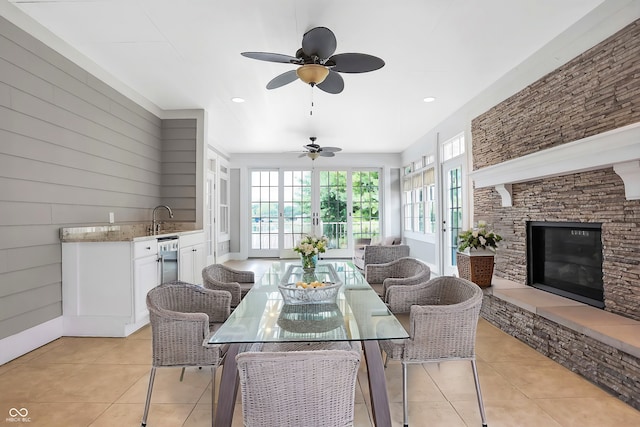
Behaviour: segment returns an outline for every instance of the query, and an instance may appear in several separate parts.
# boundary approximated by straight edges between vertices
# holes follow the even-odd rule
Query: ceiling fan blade
[[[327,66],[336,65],[331,68],[333,71],[347,73],[361,73],[373,71],[382,68],[386,63],[380,58],[371,55],[359,53],[344,53],[332,56],[326,63]]]
[[[327,151],[320,151],[318,154],[323,157],[334,157],[335,155],[335,153]]]
[[[303,154],[299,154],[298,157],[299,158],[301,158],[307,156],[307,153],[301,153]]]
[[[305,33],[302,40],[302,51],[308,56],[317,56],[322,59],[325,59],[331,56],[335,52],[337,43],[334,33],[326,27],[316,27]]]
[[[337,147],[321,147],[321,151],[326,152],[337,152],[342,151],[342,149]]]
[[[344,87],[344,81],[342,77],[336,72],[330,71],[328,75],[322,83],[315,85],[320,89],[328,93],[337,94],[343,91]]]
[[[288,55],[274,53],[262,52],[242,52],[241,55],[252,59],[260,60],[264,61],[282,63],[299,64],[302,62],[298,58]]]
[[[298,77],[295,70],[290,70],[273,78],[266,86],[267,89],[275,89],[295,81]]]

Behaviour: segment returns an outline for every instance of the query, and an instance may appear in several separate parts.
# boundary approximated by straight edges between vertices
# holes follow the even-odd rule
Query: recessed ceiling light
[[[233,102],[237,103],[241,103],[245,102],[245,99],[239,97],[235,97],[231,99]]]
[[[434,97],[426,97],[422,100],[426,103],[429,103],[434,101],[437,99]]]

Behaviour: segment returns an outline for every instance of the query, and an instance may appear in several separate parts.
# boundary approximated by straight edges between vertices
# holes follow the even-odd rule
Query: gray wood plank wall
[[[23,331],[61,315],[61,248],[58,229],[66,226],[108,223],[109,212],[114,212],[116,223],[150,221],[151,209],[161,203],[176,207],[181,220],[191,221],[195,216],[195,120],[169,120],[163,121],[0,16],[0,339]]]
[[[162,123],[162,186],[161,191],[162,203],[171,207],[174,213],[174,221],[185,222],[196,222],[195,208],[196,204],[196,151],[197,121],[193,119],[164,119]]]

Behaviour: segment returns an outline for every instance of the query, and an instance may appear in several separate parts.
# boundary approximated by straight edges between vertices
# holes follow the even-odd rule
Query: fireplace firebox
[[[600,308],[604,308],[603,288],[601,223],[547,222],[538,222],[532,221],[527,223],[527,263],[528,285]]]

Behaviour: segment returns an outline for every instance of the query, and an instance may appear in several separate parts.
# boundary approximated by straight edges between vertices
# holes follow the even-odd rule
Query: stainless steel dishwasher
[[[178,257],[179,252],[178,249],[178,237],[174,236],[170,236],[157,239],[158,241],[158,249],[159,261],[161,264],[160,272],[161,270],[160,283],[164,283],[176,280],[178,280],[178,272],[179,268]]]

